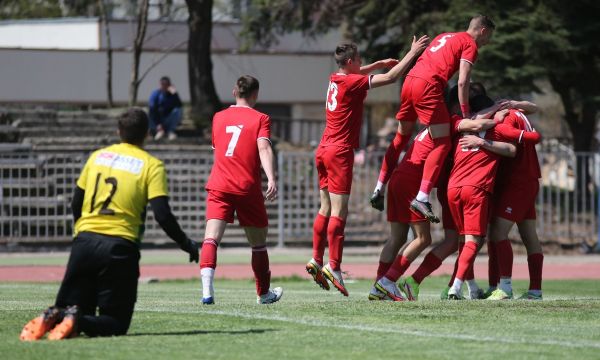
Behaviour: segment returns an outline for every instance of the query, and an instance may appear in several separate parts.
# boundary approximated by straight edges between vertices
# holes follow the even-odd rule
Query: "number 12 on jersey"
[[[226,133],[231,133],[232,137],[229,143],[227,150],[225,154],[226,157],[230,157],[234,155],[234,151],[239,140],[240,135],[243,128],[243,125],[236,125],[234,126],[227,126],[226,129]]]

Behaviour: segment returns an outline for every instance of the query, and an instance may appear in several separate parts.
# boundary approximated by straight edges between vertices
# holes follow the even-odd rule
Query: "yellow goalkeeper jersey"
[[[82,214],[75,225],[75,235],[81,232],[88,231],[110,236],[116,236],[135,242],[140,242],[143,235],[148,200],[156,197],[168,195],[166,173],[162,162],[137,146],[126,143],[121,143],[95,151],[89,158],[83,169],[77,182],[77,186],[85,191]]]

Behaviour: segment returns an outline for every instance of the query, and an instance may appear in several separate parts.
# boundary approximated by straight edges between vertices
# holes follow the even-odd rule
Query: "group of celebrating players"
[[[386,153],[371,201],[372,206],[380,211],[384,210],[384,188],[388,181],[387,218],[391,226],[391,236],[382,250],[375,283],[369,294],[369,300],[418,300],[420,283],[441,265],[444,258],[459,251],[453,276],[441,297],[445,299],[464,299],[462,288],[466,281],[469,299],[508,299],[513,297],[511,280],[513,255],[508,233],[516,222],[527,249],[530,274],[530,288],[521,298],[528,299],[542,299],[541,284],[543,256],[535,227],[535,201],[539,187],[540,170],[535,147],[541,139],[524,115],[537,111],[536,105],[525,101],[501,100],[496,103],[489,98],[482,84],[470,82],[471,69],[477,58],[478,49],[488,43],[496,26],[487,16],[480,15],[472,18],[466,32],[439,34],[429,45],[426,37],[413,41],[411,49],[402,61],[386,60],[362,67],[357,47],[352,43],[338,45],[335,55],[340,70],[331,76],[327,96],[326,113],[327,123],[316,157],[321,196],[321,206],[314,222],[313,257],[306,265],[306,269],[320,287],[329,291],[329,282],[347,297],[340,266],[344,239],[344,228],[352,179],[353,149],[357,147],[362,120],[362,105],[368,90],[394,81],[407,70],[414,59],[419,58],[406,76],[401,92],[401,105],[397,114],[398,130]],[[429,197],[434,186],[441,205],[445,239],[426,255],[418,269],[410,276],[398,281],[421,252],[431,244],[430,223],[441,222],[433,212]],[[484,292],[474,280],[473,267],[476,255],[488,235],[489,273],[489,289]],[[399,163],[399,156],[411,139],[417,118],[423,126]],[[448,80],[458,71],[458,83],[444,95]],[[381,67],[393,67],[384,75],[369,75],[371,71]],[[416,238],[398,253],[405,243],[411,227]],[[323,256],[327,241],[329,245],[329,263],[324,265]]]
[[[479,48],[488,42],[496,26],[482,14],[472,19],[466,32],[440,34],[429,45],[429,37],[413,38],[411,49],[402,60],[387,59],[363,66],[356,45],[348,42],[337,46],[334,56],[340,70],[330,76],[326,105],[326,127],[315,157],[318,172],[321,204],[313,226],[313,257],[305,267],[318,285],[329,291],[329,283],[348,297],[341,270],[345,225],[352,182],[354,149],[358,148],[364,100],[369,89],[394,83],[415,63],[403,82],[397,134],[387,150],[371,202],[376,209],[384,210],[384,186],[388,183],[387,215],[392,235],[382,250],[375,283],[369,294],[369,300],[418,300],[419,284],[452,253],[459,252],[453,276],[442,298],[463,300],[462,285],[467,282],[469,298],[511,299],[512,248],[507,234],[516,222],[529,253],[530,287],[524,298],[541,299],[541,276],[543,257],[535,229],[535,203],[540,172],[534,145],[541,139],[524,115],[536,111],[536,106],[530,102],[504,100],[494,103],[480,84],[470,84],[470,72]],[[269,304],[279,301],[284,291],[280,287],[272,288],[266,242],[268,219],[264,201],[277,198],[269,116],[255,110],[259,89],[259,80],[247,75],[238,79],[233,91],[236,104],[214,115],[212,130],[214,164],[206,186],[206,229],[202,246],[187,237],[170,210],[164,164],[142,149],[148,132],[148,117],[142,109],[131,108],[117,119],[121,143],[98,150],[90,156],[79,177],[72,202],[76,232],[67,267],[55,304],[26,324],[19,337],[23,340],[38,340],[48,333],[48,339],[57,340],[73,337],[82,332],[90,336],[124,335],[129,328],[136,300],[141,240],[148,202],[160,227],[200,266],[203,304],[214,304],[214,277],[217,264],[217,249],[227,225],[237,217],[252,248],[252,268],[256,282],[257,304]],[[430,222],[439,222],[428,199],[434,186],[441,204],[445,239],[429,252],[413,274],[396,284],[417,256],[431,244]],[[490,287],[486,295],[474,282],[473,263],[487,233],[488,240]],[[416,136],[399,164],[398,159],[412,137],[417,118],[424,127]],[[447,81],[458,71],[458,85],[444,95]],[[261,166],[268,177],[266,196],[262,196]],[[407,239],[411,227],[416,238],[398,254]],[[328,264],[324,264],[325,246],[329,246]],[[388,68],[387,73],[370,75],[375,70]]]

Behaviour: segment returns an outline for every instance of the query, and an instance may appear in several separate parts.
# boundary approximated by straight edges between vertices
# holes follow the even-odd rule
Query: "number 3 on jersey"
[[[334,111],[336,108],[338,103],[336,97],[338,93],[338,88],[337,84],[333,82],[329,82],[328,91],[327,90],[326,108],[330,111]]]
[[[227,126],[226,129],[226,133],[230,133],[233,134],[228,146],[227,150],[225,154],[226,157],[230,157],[233,156],[235,148],[238,142],[241,132],[243,128],[243,125],[236,125],[234,126]]]

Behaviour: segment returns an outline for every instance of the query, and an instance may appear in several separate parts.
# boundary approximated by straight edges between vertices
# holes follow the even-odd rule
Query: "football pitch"
[[[170,281],[140,285],[136,310],[128,336],[109,338],[79,338],[57,342],[41,341],[34,343],[23,343],[18,340],[19,331],[27,321],[53,302],[59,284],[0,283],[0,352],[5,359],[105,358],[116,359],[364,359],[398,358],[411,359],[471,358],[476,359],[511,358],[552,359],[556,358],[597,359],[600,355],[600,288],[597,281],[544,281],[545,301],[441,301],[438,294],[447,281],[447,277],[436,277],[427,280],[421,288],[421,301],[401,303],[367,301],[367,294],[372,281],[362,280],[349,283],[350,298],[344,298],[335,291],[325,292],[308,280],[296,278],[274,279],[273,286],[284,286],[284,296],[279,304],[256,306],[253,281],[216,280],[216,305],[204,306],[199,303],[199,284],[195,281]],[[516,280],[515,289],[525,289],[526,282]]]

